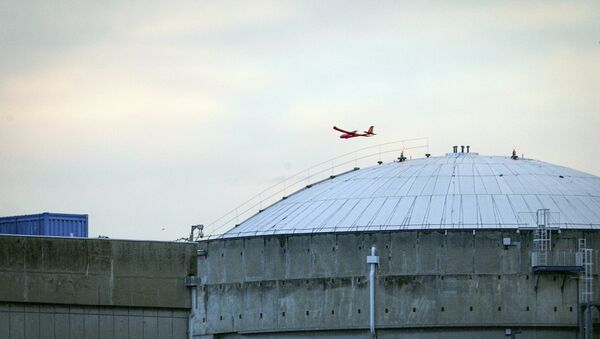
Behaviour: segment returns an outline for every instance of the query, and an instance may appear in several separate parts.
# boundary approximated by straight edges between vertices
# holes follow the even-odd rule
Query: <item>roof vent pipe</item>
[[[461,145],[461,153],[464,153],[465,147],[464,145]]]
[[[468,144],[466,147],[467,153],[471,152],[470,151],[470,147]]]
[[[401,151],[401,154],[399,158],[398,159],[399,162],[403,162],[407,159],[404,155],[403,151]]]
[[[453,146],[453,153],[457,153],[457,150],[458,146]]]

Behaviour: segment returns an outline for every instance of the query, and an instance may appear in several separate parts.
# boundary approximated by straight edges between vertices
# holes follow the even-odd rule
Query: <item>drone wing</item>
[[[333,129],[340,132],[348,134],[352,134],[356,132],[357,131],[352,132],[341,129],[335,126],[333,126]]]

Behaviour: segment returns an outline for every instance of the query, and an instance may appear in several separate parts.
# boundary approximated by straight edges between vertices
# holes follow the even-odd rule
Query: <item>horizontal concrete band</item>
[[[578,326],[571,324],[530,324],[524,325],[520,323],[495,323],[493,324],[479,324],[471,326],[457,325],[452,324],[429,326],[426,324],[416,324],[409,326],[392,326],[378,325],[376,329],[392,331],[391,330],[409,331],[417,329],[427,328],[431,331],[435,331],[441,329],[446,329],[454,331],[479,329],[483,330],[500,329],[513,328],[533,330],[544,329],[551,329],[576,330]],[[281,330],[265,330],[257,331],[237,332],[240,334],[248,334],[248,335],[264,333],[291,333],[314,332],[330,332],[339,331],[339,329],[333,328],[311,327],[302,328]],[[350,326],[345,330],[352,331],[368,331],[370,327]]]
[[[347,276],[367,276],[369,268],[365,261],[372,245],[376,246],[380,262],[377,275],[464,274],[492,274],[515,273],[531,274],[531,255],[533,244],[531,231],[450,231],[407,231],[380,233],[325,234],[258,237],[208,241],[199,243],[200,250],[207,254],[199,257],[200,272],[203,284],[211,284],[288,279],[321,278]],[[554,235],[553,254],[571,253],[573,257],[577,249],[577,239],[585,237],[590,248],[600,249],[600,231],[563,231]],[[593,272],[600,272],[600,263],[595,259]],[[503,238],[511,238],[511,246],[503,246]]]
[[[160,308],[106,307],[25,303],[8,303],[0,302],[0,338],[55,339],[72,338],[125,339],[130,338],[153,339],[182,339],[187,338],[187,326],[189,310]]]
[[[506,328],[502,327],[492,328],[474,328],[416,329],[390,330],[384,329],[377,329],[377,339],[444,339],[449,338],[472,339],[502,339],[511,338],[511,334],[507,335],[507,330],[514,334],[514,338],[525,339],[545,338],[560,339],[572,339],[576,337],[576,329],[568,328],[549,327],[545,328]],[[195,335],[193,339],[269,339],[294,338],[361,339],[368,338],[369,334],[368,330],[339,330],[333,331],[289,332],[282,332],[247,334],[234,333],[215,335]],[[595,331],[595,334],[600,334],[600,331]]]
[[[0,236],[0,301],[77,305],[91,305],[172,308],[190,308],[189,290],[184,283],[184,278],[188,275],[195,275],[197,271],[196,244],[190,243],[128,241],[122,240],[34,237]]]

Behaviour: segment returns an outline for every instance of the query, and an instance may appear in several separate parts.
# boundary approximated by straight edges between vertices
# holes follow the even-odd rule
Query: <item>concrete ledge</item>
[[[190,308],[189,292],[184,283],[185,276],[196,275],[197,269],[196,253],[197,243],[185,243],[146,241],[14,236],[0,236],[0,301],[15,302],[84,305],[180,308]]]

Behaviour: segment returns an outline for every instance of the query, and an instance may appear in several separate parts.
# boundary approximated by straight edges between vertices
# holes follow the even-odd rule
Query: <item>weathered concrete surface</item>
[[[385,329],[378,331],[377,339],[451,339],[455,338],[462,339],[506,339],[514,338],[521,339],[526,338],[547,339],[545,338],[560,339],[574,339],[573,332],[559,328],[537,329],[515,329],[514,336],[506,335],[505,328],[500,327],[494,328],[480,328],[460,329],[462,328],[430,329],[426,331],[418,329],[392,330]],[[278,333],[242,334],[232,334],[197,336],[193,337],[196,339],[275,339],[288,338],[319,339],[361,339],[372,338],[369,334],[362,331],[324,331],[320,332],[289,332],[284,334]]]
[[[200,338],[269,338],[299,336],[321,338],[365,337],[368,330],[368,266],[365,261],[371,246],[375,244],[380,260],[376,280],[376,327],[381,330],[381,337],[436,338],[459,337],[463,338],[504,337],[506,328],[521,332],[517,338],[572,338],[576,336],[578,323],[578,276],[558,273],[534,275],[531,266],[532,235],[530,231],[500,230],[457,231],[417,231],[296,235],[214,240],[199,243],[199,248],[205,250],[208,255],[199,257],[198,262],[202,285],[198,287],[198,298],[193,333]],[[554,250],[575,253],[578,239],[585,237],[594,251],[595,272],[598,272],[598,250],[600,246],[600,231],[563,231],[553,234]],[[501,240],[506,237],[511,238],[512,246],[504,247]],[[595,296],[600,291],[595,284]]]
[[[71,338],[102,339],[106,338],[125,339],[133,338],[148,339],[182,339],[187,338],[187,323],[188,311],[179,309],[163,309],[93,306],[77,306],[25,303],[10,303],[0,302],[0,339],[58,339]]]
[[[186,275],[195,275],[197,271],[196,253],[197,245],[193,243],[185,243],[99,239],[85,239],[9,236],[0,236],[0,301],[9,302],[78,305],[113,306],[168,308],[190,308],[189,289],[183,284]]]

